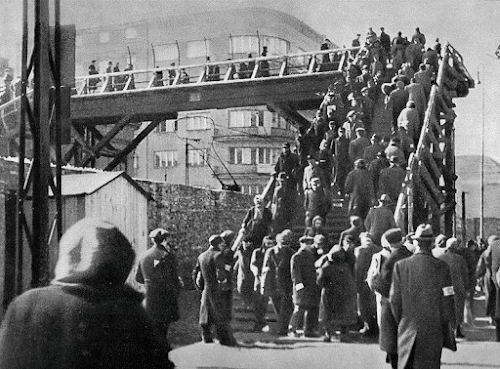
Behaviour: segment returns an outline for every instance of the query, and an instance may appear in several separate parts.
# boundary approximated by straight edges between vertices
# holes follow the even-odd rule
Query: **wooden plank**
[[[438,204],[442,204],[444,201],[444,196],[441,192],[440,188],[439,187],[433,180],[430,174],[427,169],[424,165],[420,165],[419,169],[420,175],[425,185],[425,186],[430,192],[435,200]]]

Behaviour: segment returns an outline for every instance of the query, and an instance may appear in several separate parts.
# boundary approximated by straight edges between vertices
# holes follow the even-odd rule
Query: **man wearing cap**
[[[378,153],[383,150],[383,149],[380,143],[381,139],[380,135],[376,133],[372,134],[370,141],[372,143],[364,149],[363,156],[368,166],[370,166],[371,162],[376,159]]]
[[[457,338],[464,338],[464,337],[461,327],[462,322],[463,323],[466,293],[469,287],[469,277],[467,264],[464,258],[460,253],[461,246],[456,238],[452,237],[446,241],[446,245],[445,252],[437,258],[446,262],[449,266],[451,275],[453,288],[455,293],[454,297],[455,307],[455,332]]]
[[[317,178],[324,179],[325,175],[324,171],[320,168],[316,159],[314,155],[308,155],[307,158],[308,162],[308,166],[304,168],[303,181],[302,185],[304,193],[306,190],[311,188],[311,178]],[[322,181],[321,185],[325,188],[327,184]]]
[[[349,155],[350,161],[354,163],[358,159],[363,158],[363,154],[366,147],[370,146],[371,142],[366,136],[365,128],[359,127],[355,129],[356,138],[349,143]]]
[[[378,195],[380,192],[378,187],[380,175],[380,172],[384,169],[389,167],[389,161],[386,157],[385,153],[382,149],[381,151],[377,152],[376,158],[369,164],[368,170],[371,174],[374,188],[374,194]]]
[[[292,335],[296,335],[299,328],[305,317],[304,337],[317,337],[316,329],[318,320],[320,296],[321,291],[316,282],[316,269],[314,264],[316,260],[313,248],[314,238],[309,236],[303,236],[299,239],[300,245],[300,249],[291,257],[291,276],[293,283],[293,295],[294,311],[290,323]]]
[[[433,250],[432,248],[432,253],[434,257],[438,258],[443,255],[445,254],[446,250],[447,237],[443,234],[439,234],[439,235],[435,237],[434,246]]]
[[[414,256],[398,261],[394,266],[389,298],[393,314],[398,326],[398,368],[423,368],[427,369],[440,368],[441,354],[443,346],[456,351],[456,344],[451,326],[454,319],[454,292],[449,267],[444,261],[434,258],[431,252],[434,242],[432,227],[428,224],[422,224],[417,227],[413,240],[418,245]]]
[[[278,316],[278,329],[277,334],[286,336],[288,333],[288,327],[293,311],[292,293],[293,289],[293,285],[291,277],[290,261],[294,253],[290,246],[292,241],[293,233],[289,230],[285,230],[276,236],[277,245],[267,250],[264,257],[262,272],[262,280],[261,289],[262,295],[270,297]]]
[[[394,215],[390,207],[392,201],[390,197],[386,194],[382,194],[378,200],[378,204],[370,209],[364,223],[366,231],[372,235],[372,239],[375,244],[380,245],[382,235],[388,230],[392,228],[396,228],[396,224],[394,219]]]
[[[178,260],[175,252],[171,249],[170,242],[171,242],[169,233],[164,228],[157,228],[150,232],[149,236],[152,246],[139,261],[136,277],[136,281],[145,285],[145,308],[155,324],[155,329],[162,342],[167,342],[167,337],[169,325],[179,319],[179,314],[178,299],[182,285],[181,281],[178,274]]]
[[[277,162],[275,166],[275,172],[278,176],[279,173],[285,173],[286,185],[295,190],[297,189],[298,172],[300,168],[300,164],[298,156],[294,153],[291,152],[289,143],[283,143],[282,146],[282,152],[278,158]]]
[[[393,228],[386,231],[383,235],[381,241],[385,250],[389,251],[388,255],[380,256],[379,275],[375,284],[371,287],[377,292],[379,327],[379,344],[381,349],[387,353],[386,362],[391,364],[393,369],[397,369],[397,337],[398,327],[391,310],[389,299],[389,295],[392,279],[392,275],[394,264],[398,261],[413,255],[403,244],[403,237],[400,228]],[[376,259],[377,254],[374,254],[372,261]]]
[[[305,189],[304,199],[305,221],[306,227],[312,227],[312,221],[318,214],[321,218],[325,219],[331,207],[331,201],[326,190],[321,186],[321,179],[317,177],[313,177],[310,182],[312,187],[306,190]]]
[[[295,203],[296,199],[296,191],[286,185],[286,177],[285,173],[280,173],[277,178],[277,180],[273,195],[271,206],[272,218],[272,231],[274,234],[278,234],[288,227],[294,216]]]
[[[364,128],[362,123],[359,118],[359,113],[354,110],[350,110],[347,115],[347,121],[344,122],[342,126],[344,129],[345,136],[348,140],[352,140],[355,139],[356,129],[359,128]]]
[[[375,295],[367,283],[366,279],[373,255],[379,252],[382,248],[373,243],[371,235],[367,232],[364,232],[360,234],[361,245],[356,248],[354,252],[356,258],[355,267],[356,288],[358,295],[358,307],[361,319],[365,322],[363,332],[366,337],[376,337],[378,333],[377,319],[376,302]]]
[[[389,168],[382,169],[380,173],[379,180],[379,193],[388,195],[390,199],[394,201],[391,208],[394,209],[396,203],[400,193],[402,189],[402,185],[406,176],[406,170],[400,166],[400,158],[397,156],[392,156],[389,158],[390,164]]]
[[[224,267],[224,260],[221,252],[224,241],[219,235],[212,235],[209,239],[209,248],[198,257],[197,262],[192,274],[194,284],[202,293],[200,307],[199,323],[201,327],[202,334],[202,338],[205,343],[213,343],[212,326],[215,326],[217,336],[221,345],[232,346],[237,345],[230,328],[231,314],[231,305],[228,304],[224,293],[228,275]]]
[[[352,165],[349,158],[349,139],[345,136],[345,127],[340,127],[338,130],[338,136],[335,140],[335,144],[336,162],[337,166],[336,171],[335,184],[339,190],[340,194],[344,196],[344,190],[345,180],[348,174],[351,169]]]
[[[354,169],[347,176],[345,184],[345,192],[349,197],[349,202],[348,209],[349,215],[356,215],[360,217],[364,220],[372,204],[374,197],[373,184],[371,176],[366,167],[365,159],[357,159],[354,164]]]

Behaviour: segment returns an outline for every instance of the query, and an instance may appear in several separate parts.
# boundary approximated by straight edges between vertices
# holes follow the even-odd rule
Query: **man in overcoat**
[[[305,315],[304,337],[316,337],[318,333],[314,331],[317,327],[321,289],[316,282],[316,272],[315,263],[316,259],[313,248],[314,238],[307,236],[302,236],[299,241],[300,243],[300,249],[291,257],[291,275],[293,283],[293,295],[294,311],[290,322],[292,334],[296,334],[296,331],[304,320],[304,313]]]
[[[413,256],[397,262],[394,267],[389,298],[393,314],[398,325],[398,368],[433,369],[440,368],[441,354],[443,346],[456,351],[456,344],[451,326],[454,319],[454,294],[449,267],[446,263],[433,257],[431,251],[434,239],[432,228],[427,223],[417,226],[413,239],[417,244],[417,250]]]
[[[366,280],[368,271],[372,260],[372,256],[383,249],[379,246],[375,245],[372,241],[371,235],[366,232],[360,233],[361,246],[357,247],[354,252],[356,257],[355,268],[356,289],[358,296],[358,308],[360,316],[364,323],[364,327],[363,331],[365,336],[370,337],[376,337],[378,332],[376,305],[376,301],[374,292],[369,287]]]
[[[355,215],[360,217],[364,220],[367,215],[373,200],[374,194],[372,178],[370,172],[368,172],[364,159],[358,159],[355,163],[355,169],[348,174],[345,184],[345,193],[349,195],[349,204],[348,209],[349,215]]]
[[[136,276],[137,282],[145,285],[145,308],[155,324],[155,329],[161,340],[166,342],[170,323],[177,321],[179,318],[178,297],[181,289],[181,284],[178,273],[178,262],[176,254],[171,248],[169,244],[170,234],[164,229],[158,228],[150,232],[149,236],[152,243],[152,246],[140,260]]]
[[[198,289],[202,291],[200,310],[199,322],[202,332],[202,338],[205,343],[213,343],[213,337],[211,329],[215,325],[217,336],[221,345],[232,346],[238,345],[232,334],[230,326],[231,316],[231,305],[227,303],[225,296],[223,286],[227,285],[227,279],[228,275],[224,267],[224,259],[221,251],[224,240],[218,235],[212,235],[209,239],[209,248],[198,257],[197,262],[192,274],[194,283]]]
[[[270,297],[278,316],[278,330],[277,334],[286,336],[288,333],[288,325],[293,311],[292,292],[293,286],[291,276],[290,261],[294,253],[290,246],[292,241],[291,237],[292,233],[288,230],[285,230],[276,236],[277,245],[267,250],[264,257],[262,273],[262,282],[261,289],[262,295]]]
[[[392,281],[392,276],[394,264],[398,261],[411,256],[412,254],[403,244],[403,237],[400,228],[392,228],[385,232],[382,238],[382,247],[388,246],[390,250],[390,254],[388,258],[384,260],[380,268],[380,273],[377,285],[374,286],[374,290],[380,294],[379,343],[381,350],[387,353],[386,361],[391,364],[393,369],[397,369],[398,356],[397,353],[397,338],[398,326],[392,313],[389,298],[390,289]]]

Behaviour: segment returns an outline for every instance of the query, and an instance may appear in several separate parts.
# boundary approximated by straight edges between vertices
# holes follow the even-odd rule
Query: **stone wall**
[[[149,222],[148,226],[150,230],[160,227],[167,229],[173,233],[175,242],[178,248],[177,252],[179,259],[180,274],[188,288],[192,286],[191,279],[191,273],[199,254],[208,248],[208,238],[213,234],[218,234],[227,229],[237,232],[247,211],[252,205],[253,196],[234,192],[190,187],[182,185],[167,184],[162,182],[153,182],[142,180],[136,180],[140,185],[151,194],[153,200],[149,203]]]

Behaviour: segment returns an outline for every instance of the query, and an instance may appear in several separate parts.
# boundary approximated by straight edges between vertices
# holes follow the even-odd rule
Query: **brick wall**
[[[160,227],[167,229],[175,234],[174,239],[178,247],[178,252],[180,273],[187,286],[191,286],[191,272],[200,253],[208,248],[208,238],[213,234],[218,234],[227,229],[237,232],[246,213],[252,204],[253,196],[233,192],[213,190],[141,180],[136,181],[151,194],[154,201],[150,201],[148,226],[149,230]]]

